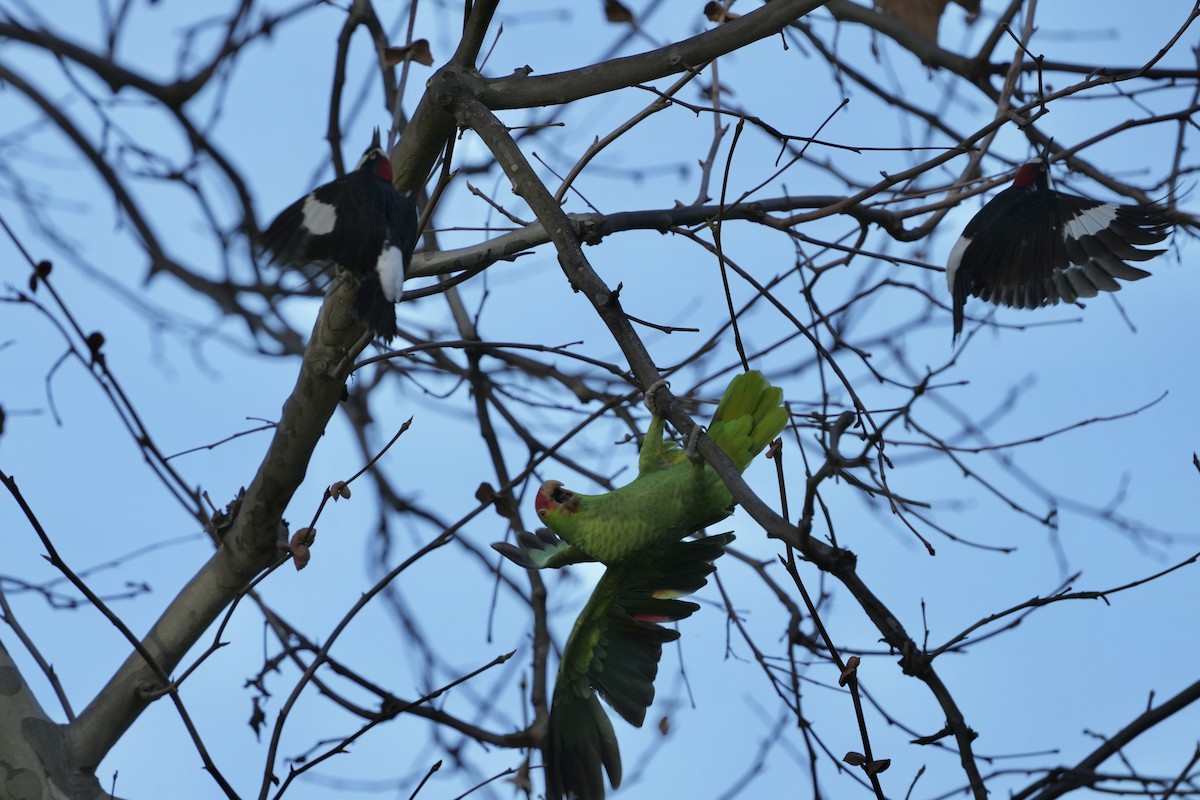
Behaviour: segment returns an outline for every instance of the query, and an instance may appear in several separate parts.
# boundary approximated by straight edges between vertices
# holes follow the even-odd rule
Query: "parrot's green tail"
[[[561,678],[555,692],[555,704],[550,716],[546,753],[546,800],[556,800],[565,797],[569,800],[603,800],[605,792],[601,765],[607,773],[614,788],[619,787],[622,776],[619,750],[614,729],[596,695],[588,688],[584,696],[574,696],[560,706],[558,696],[562,688]]]
[[[782,390],[770,384],[760,371],[753,370],[738,375],[731,381],[718,406],[707,432],[709,437],[725,452],[740,470],[744,470],[759,453],[783,430],[788,420],[788,412],[782,405]]]
[[[620,754],[612,725],[596,696],[596,692],[629,723],[640,728],[654,696],[654,683],[663,644],[677,639],[681,633],[658,624],[684,619],[700,608],[698,604],[676,599],[694,592],[706,584],[715,562],[735,536],[729,533],[698,540],[674,542],[643,560],[609,567],[568,639],[554,692],[545,749],[547,799],[601,800],[605,795],[602,767],[614,789],[619,787],[622,776]],[[586,674],[570,674],[580,664],[586,664]]]

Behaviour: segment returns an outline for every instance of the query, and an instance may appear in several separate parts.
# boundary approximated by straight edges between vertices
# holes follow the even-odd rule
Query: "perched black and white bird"
[[[1050,189],[1047,163],[1045,153],[1020,167],[1011,186],[992,198],[970,221],[949,255],[945,273],[953,304],[953,339],[957,339],[963,327],[963,308],[969,295],[995,304],[1032,309],[1096,296],[1099,291],[1117,291],[1122,287],[1115,279],[1138,280],[1151,274],[1125,262],[1146,261],[1165,251],[1161,249],[1145,250],[1135,247],[1156,244],[1169,236],[1171,226],[1164,209],[1153,205],[1125,205],[1098,201]]]
[[[391,161],[381,145],[378,128],[371,143],[353,171],[329,183],[320,186],[281,212],[262,235],[261,244],[273,253],[272,262],[288,264],[335,264],[358,277],[359,285],[353,304],[356,312],[384,341],[397,335],[395,305],[401,298],[404,279],[416,244],[418,216],[414,200],[394,189]]]

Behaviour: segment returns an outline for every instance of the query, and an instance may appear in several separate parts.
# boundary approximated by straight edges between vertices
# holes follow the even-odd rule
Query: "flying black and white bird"
[[[1146,261],[1162,253],[1164,249],[1137,249],[1166,239],[1172,226],[1163,208],[1152,205],[1125,205],[1098,201],[1053,190],[1049,187],[1048,164],[1044,153],[1020,167],[1011,186],[994,197],[971,219],[950,253],[945,273],[953,304],[953,339],[957,339],[963,327],[963,308],[969,295],[996,304],[1030,309],[1097,296],[1099,291],[1117,291],[1122,287],[1115,279],[1138,280],[1151,274],[1125,262]]]
[[[418,216],[414,200],[394,189],[391,161],[381,145],[378,128],[371,143],[353,171],[310,192],[281,212],[262,235],[261,245],[273,253],[272,263],[337,265],[355,275],[360,282],[353,303],[357,315],[369,325],[373,333],[388,341],[397,334],[395,305],[401,298],[404,279],[416,244]]]

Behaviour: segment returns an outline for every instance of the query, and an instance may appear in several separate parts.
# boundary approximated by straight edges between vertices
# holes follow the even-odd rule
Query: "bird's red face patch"
[[[1013,187],[1023,188],[1032,185],[1040,172],[1045,169],[1045,162],[1040,159],[1036,159],[1028,162],[1020,167],[1013,181]]]
[[[393,183],[394,179],[393,171],[390,159],[379,150],[379,155],[376,157],[374,166],[377,176],[381,179],[389,183]]]

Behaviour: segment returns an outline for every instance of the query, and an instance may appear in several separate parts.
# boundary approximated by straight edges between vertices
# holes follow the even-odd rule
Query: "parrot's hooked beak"
[[[535,509],[539,518],[545,523],[547,514],[551,511],[563,511],[569,513],[576,511],[579,504],[577,497],[570,491],[565,489],[560,481],[548,480],[543,483],[538,492],[535,499]]]

